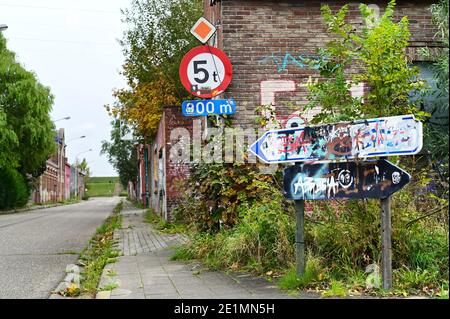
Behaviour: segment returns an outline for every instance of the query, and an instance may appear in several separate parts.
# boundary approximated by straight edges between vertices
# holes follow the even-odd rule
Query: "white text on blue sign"
[[[216,100],[199,100],[183,101],[182,106],[182,112],[184,116],[197,116],[220,115],[230,115],[235,114],[236,110],[236,103],[234,99],[218,99]]]

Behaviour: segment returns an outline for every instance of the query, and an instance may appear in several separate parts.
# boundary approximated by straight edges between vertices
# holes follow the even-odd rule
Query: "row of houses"
[[[36,181],[31,197],[32,202],[41,204],[46,203],[58,202],[73,198],[83,198],[85,193],[85,181],[86,173],[78,168],[74,165],[69,164],[66,155],[65,133],[64,128],[60,128],[57,132],[55,139],[56,147],[56,151],[46,162],[46,168],[43,174]]]
[[[347,2],[342,1],[256,0],[226,0],[218,1],[204,0],[204,16],[217,27],[217,31],[208,44],[224,51],[230,59],[233,66],[233,80],[224,95],[235,99],[237,103],[237,111],[232,117],[232,124],[237,127],[245,128],[254,127],[254,118],[259,115],[258,105],[271,105],[283,123],[288,123],[292,120],[308,121],[317,110],[302,111],[302,107],[307,103],[307,83],[318,80],[319,76],[315,70],[302,66],[302,57],[311,56],[330,39],[321,15],[321,5],[326,3],[335,11]],[[139,157],[137,172],[137,184],[130,183],[128,188],[130,196],[141,202],[147,207],[151,207],[163,218],[170,220],[178,198],[183,192],[181,182],[189,176],[190,163],[176,162],[171,161],[169,156],[171,147],[180,141],[181,137],[170,140],[170,133],[176,128],[186,128],[193,138],[196,122],[183,116],[180,106],[164,107],[164,109],[157,136],[152,144],[136,146]],[[430,79],[433,61],[429,61],[419,54],[420,50],[425,47],[433,48],[443,46],[435,38],[436,31],[429,8],[433,1],[397,0],[396,19],[408,16],[410,26],[411,40],[407,52],[411,63],[420,67],[423,77]],[[350,2],[349,18],[351,23],[357,26],[363,24],[358,8],[361,2],[373,7],[376,15],[381,15],[386,5],[386,1],[371,1]],[[214,124],[206,117],[198,117],[203,137]],[[367,92],[368,88],[361,86],[350,89],[354,96],[360,96]],[[289,104],[295,104],[297,110],[293,111]],[[446,120],[448,126],[448,114]]]

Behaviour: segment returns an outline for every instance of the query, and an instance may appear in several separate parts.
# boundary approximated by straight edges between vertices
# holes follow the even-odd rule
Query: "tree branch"
[[[408,222],[408,223],[404,226],[409,227],[414,223],[425,218],[437,213],[444,209],[448,209],[449,205],[450,204],[446,204],[444,205],[439,207],[426,214],[419,217],[415,219]]]

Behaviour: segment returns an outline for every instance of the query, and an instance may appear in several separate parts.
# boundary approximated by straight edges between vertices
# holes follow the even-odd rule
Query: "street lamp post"
[[[87,138],[85,137],[87,136],[83,135],[82,136],[70,139],[71,140],[66,141],[66,144],[69,142],[79,139]]]
[[[66,117],[65,117],[58,119],[57,119],[52,122],[56,122],[62,120],[68,120],[72,117],[68,116]]]

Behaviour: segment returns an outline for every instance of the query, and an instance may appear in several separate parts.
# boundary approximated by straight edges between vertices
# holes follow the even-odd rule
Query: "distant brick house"
[[[46,162],[46,168],[43,174],[38,178],[31,196],[33,203],[48,203],[62,201],[74,197],[83,198],[85,191],[85,173],[76,168],[68,163],[65,151],[65,132],[63,128],[60,128],[55,137],[56,151]]]
[[[46,168],[43,174],[39,177],[32,195],[33,201],[35,203],[44,203],[62,201],[65,197],[65,167],[66,163],[65,150],[65,133],[63,128],[60,128],[55,137],[56,151],[46,162]]]
[[[71,196],[70,191],[70,187],[71,171],[71,167],[69,163],[68,164],[66,159],[65,166],[65,173],[64,192],[64,198],[66,199],[70,199]]]
[[[170,160],[170,153],[171,145],[170,134],[176,128],[184,128],[192,134],[193,130],[193,120],[182,115],[181,110],[179,106],[168,106],[164,108],[163,113],[155,140],[152,144],[143,145],[141,144],[135,146],[138,153],[137,181],[136,186],[129,186],[128,191],[132,193],[131,197],[136,197],[139,202],[143,203],[145,207],[151,207],[158,215],[167,220],[173,219],[172,210],[176,206],[178,198],[182,194],[181,183],[189,176],[189,163],[180,162],[176,163]]]

